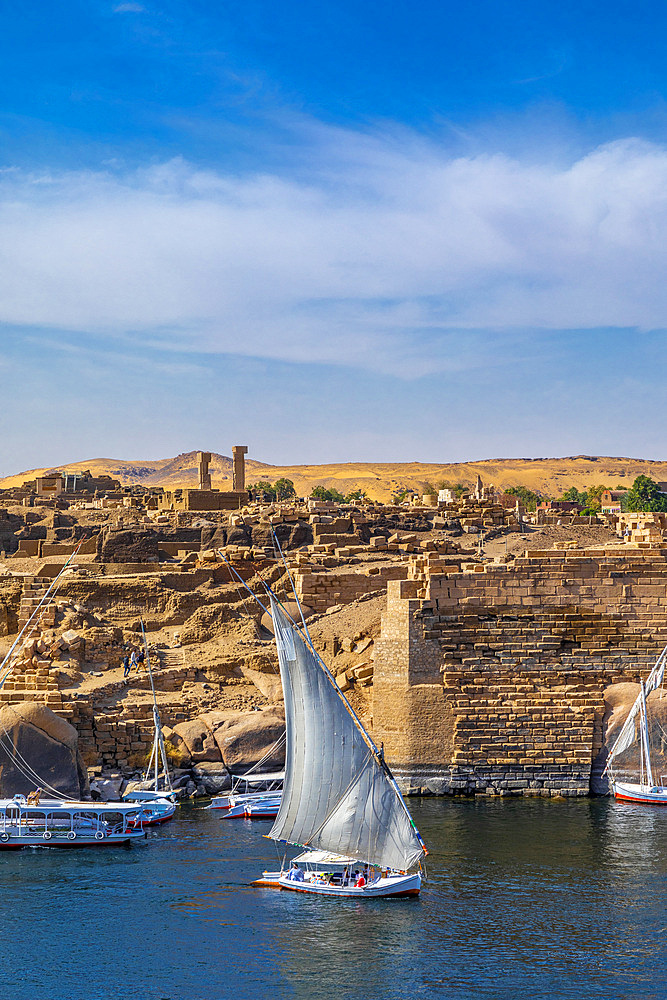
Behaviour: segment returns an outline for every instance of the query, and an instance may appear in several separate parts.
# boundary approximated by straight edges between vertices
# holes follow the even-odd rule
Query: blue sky
[[[0,474],[91,457],[156,458],[202,447],[228,453],[232,443],[247,442],[252,457],[270,462],[455,460],[588,453],[664,457],[667,284],[667,17],[663,3],[403,2],[87,2],[5,6],[0,35],[0,362],[4,395]]]

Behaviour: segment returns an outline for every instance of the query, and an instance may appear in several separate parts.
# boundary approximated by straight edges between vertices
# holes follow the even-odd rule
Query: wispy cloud
[[[146,8],[141,4],[133,2],[126,2],[113,7],[114,13],[140,13],[144,12]]]
[[[618,327],[659,328],[667,326],[667,193],[667,148],[634,140],[606,144],[567,164],[542,164],[501,155],[453,157],[441,147],[405,132],[376,136],[319,127],[307,164],[290,176],[268,173],[243,176],[199,169],[179,159],[134,172],[26,173],[12,169],[0,177],[0,319],[7,324],[69,330],[189,351],[221,352],[260,357],[355,364],[410,377],[435,370],[454,370],[478,365],[489,330],[524,341],[543,330]]]

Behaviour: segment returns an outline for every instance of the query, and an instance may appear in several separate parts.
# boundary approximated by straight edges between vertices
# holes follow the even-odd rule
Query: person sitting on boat
[[[304,881],[304,872],[295,861],[293,861],[288,876],[290,880],[302,882]]]
[[[38,805],[41,797],[42,790],[39,786],[27,796],[27,805]]]
[[[366,879],[362,873],[357,872],[355,873],[356,877],[355,882],[355,887],[362,888],[366,885]]]

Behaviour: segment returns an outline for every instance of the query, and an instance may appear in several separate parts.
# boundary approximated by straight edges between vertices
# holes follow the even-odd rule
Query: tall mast
[[[165,790],[172,791],[168,762],[161,725],[148,647],[143,620],[140,620],[146,660],[153,701],[154,735],[153,749],[147,770],[147,778],[152,764],[154,765],[154,790],[158,792],[159,774],[159,762],[161,762],[164,774]]]
[[[654,783],[651,765],[646,703],[645,686],[643,680],[641,682],[641,718],[640,722],[641,744],[647,785],[652,788]]]

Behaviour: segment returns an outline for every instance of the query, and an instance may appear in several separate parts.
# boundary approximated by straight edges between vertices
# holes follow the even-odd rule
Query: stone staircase
[[[158,649],[159,659],[157,665],[161,670],[181,668],[187,666],[186,659],[185,648],[178,648]]]
[[[18,619],[18,627],[19,631],[24,627],[39,604],[47,590],[53,581],[47,578],[33,577],[26,577],[24,580]],[[55,626],[55,604],[50,600],[41,610],[39,617],[39,630]]]

